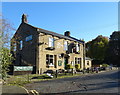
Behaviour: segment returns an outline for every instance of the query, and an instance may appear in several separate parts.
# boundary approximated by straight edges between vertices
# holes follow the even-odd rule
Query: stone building
[[[91,69],[92,65],[92,59],[88,57],[85,57],[85,69],[89,69],[87,68]]]
[[[76,64],[80,64],[81,69],[83,69],[85,65],[84,66],[85,60],[85,56],[84,47],[85,42],[81,40],[79,40],[70,36],[70,32],[68,31],[65,32],[64,35],[63,35],[53,32],[39,28],[33,26],[27,23],[27,19],[26,15],[23,14],[22,17],[22,22],[11,40],[11,50],[15,58],[14,66],[34,66],[34,73],[38,73],[38,74],[42,73],[47,70],[52,69],[52,70],[61,69],[65,69],[66,64],[70,64],[74,65]]]

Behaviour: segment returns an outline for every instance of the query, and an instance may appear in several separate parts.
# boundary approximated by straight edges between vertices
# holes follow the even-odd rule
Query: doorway
[[[54,55],[54,68],[57,68],[57,55]]]
[[[64,68],[67,69],[68,59],[68,57],[64,57]]]

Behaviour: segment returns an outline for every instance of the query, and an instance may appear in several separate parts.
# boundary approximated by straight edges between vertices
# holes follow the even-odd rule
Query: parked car
[[[53,74],[56,72],[52,70],[48,70],[45,72],[43,73],[48,73]]]

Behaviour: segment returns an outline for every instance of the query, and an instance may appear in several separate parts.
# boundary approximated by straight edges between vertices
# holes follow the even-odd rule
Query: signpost
[[[33,66],[14,66],[14,75],[16,71],[17,72],[18,72],[22,74],[23,71],[25,75],[25,72],[27,72],[27,75],[28,79],[27,77],[29,83],[29,72],[31,71],[32,73],[33,69]]]

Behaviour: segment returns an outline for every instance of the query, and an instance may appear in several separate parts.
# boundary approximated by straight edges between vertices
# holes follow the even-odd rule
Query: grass
[[[42,75],[34,74],[30,74],[28,75],[20,75],[12,76],[8,76],[10,77],[6,79],[6,84],[10,85],[14,85],[23,86],[28,83],[31,83],[33,81],[39,81],[48,80],[51,78],[44,74]]]
[[[79,73],[72,75],[72,73],[68,73],[64,74],[66,73],[60,73],[62,74],[58,74],[57,78],[56,77],[54,73],[53,78],[51,78],[45,74],[42,75],[36,74],[23,75],[9,76],[6,81],[6,84],[12,85],[16,85],[23,86],[28,83],[30,83],[36,81],[42,81],[54,79],[67,78],[68,77],[80,76],[82,74],[80,73]]]

